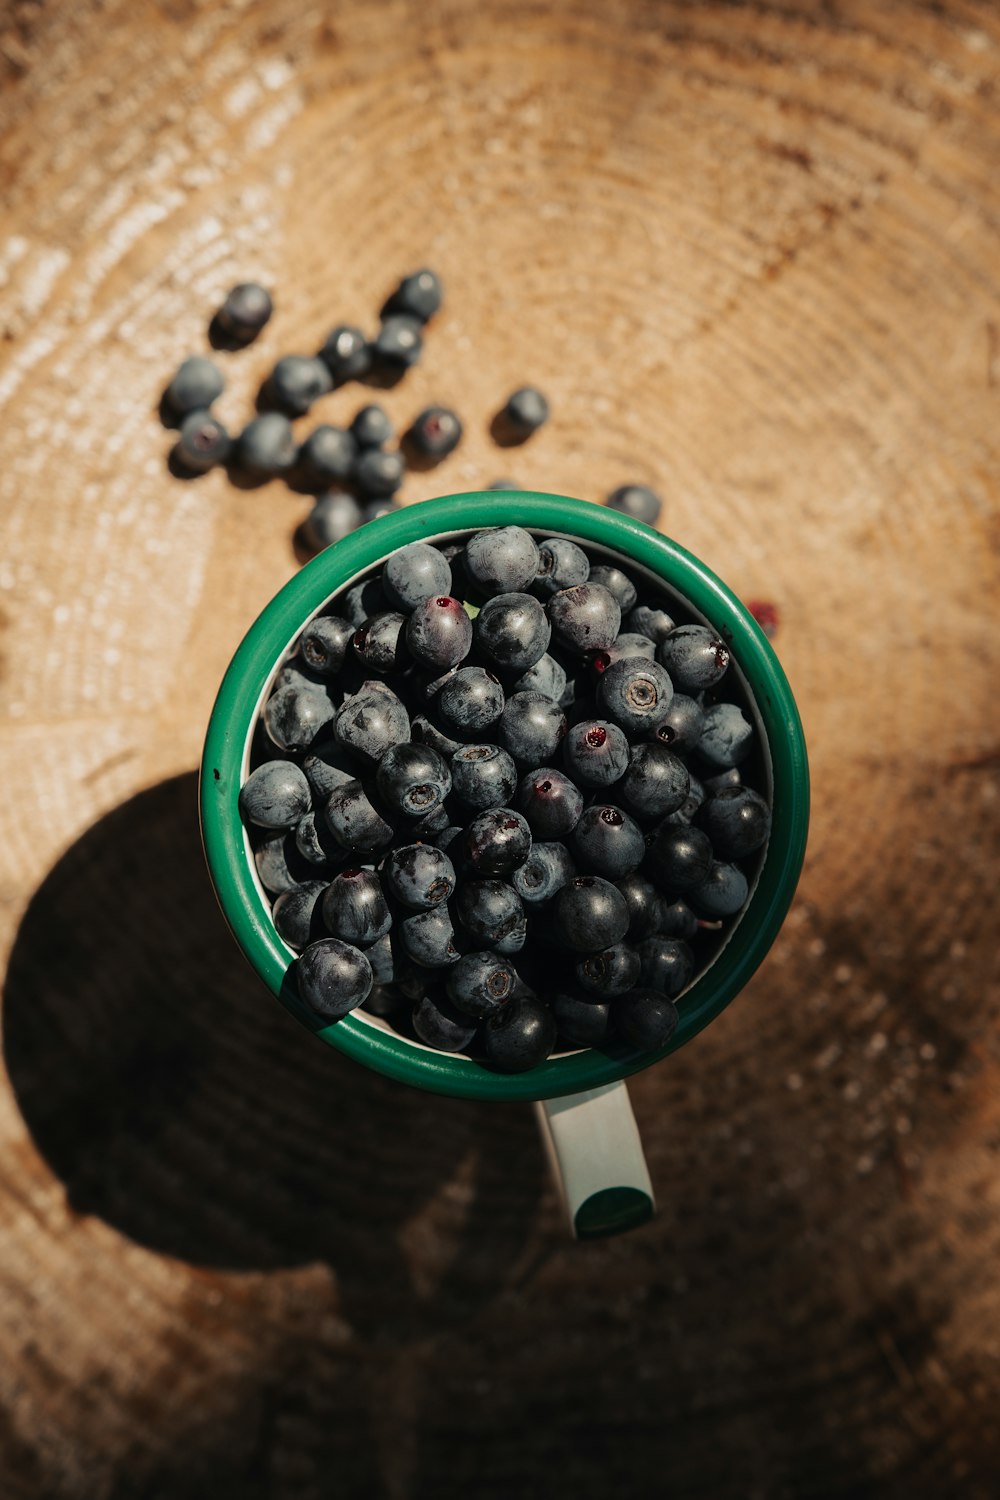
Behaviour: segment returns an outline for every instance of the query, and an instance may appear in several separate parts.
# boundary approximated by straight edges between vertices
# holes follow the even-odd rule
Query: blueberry
[[[640,485],[626,485],[616,489],[609,494],[606,501],[608,507],[628,516],[652,526],[656,525],[662,509],[662,501],[651,488]]]
[[[315,617],[301,634],[298,645],[299,653],[311,671],[324,678],[335,677],[341,669],[354,632],[349,622],[337,616],[324,615]]]
[[[302,762],[302,767],[311,788],[314,800],[319,805],[336,787],[356,777],[356,764],[350,754],[336,741],[331,726],[313,740]]]
[[[232,340],[245,344],[251,342],[269,321],[273,308],[271,296],[262,285],[251,282],[244,282],[236,285],[230,289],[216,315],[217,324]]]
[[[666,611],[658,607],[642,604],[630,610],[623,622],[627,631],[642,634],[658,645],[675,627],[675,621]]]
[[[398,943],[394,946],[392,929],[364,950],[372,969],[376,985],[391,986],[402,982],[411,971],[409,962]],[[375,1009],[371,995],[365,1009],[376,1013],[384,1014],[395,1007],[391,1004],[394,997],[397,1007],[403,998],[396,990],[390,994],[379,997],[383,1002],[379,1010]]]
[[[662,888],[677,892],[686,892],[702,884],[707,877],[712,863],[712,847],[708,838],[704,833],[683,823],[664,821],[647,836],[645,866],[655,882]]]
[[[391,439],[395,429],[389,416],[380,405],[373,403],[363,406],[355,415],[350,425],[350,433],[359,449],[380,448]]]
[[[410,742],[391,746],[379,760],[375,776],[379,797],[391,813],[411,818],[423,815],[442,803],[451,790],[452,778],[447,761],[434,748]]]
[[[213,361],[204,356],[196,355],[184,360],[169,383],[164,394],[165,403],[178,417],[196,411],[205,412],[221,394],[225,384],[224,378]]]
[[[614,1026],[629,1045],[642,1050],[666,1046],[676,1029],[678,1016],[674,1002],[653,990],[643,988],[632,990],[618,1000],[613,1010]]]
[[[336,938],[326,938],[310,944],[294,966],[299,998],[317,1016],[327,1022],[335,1021],[362,1004],[370,992],[373,984],[372,969],[366,957],[356,948]]]
[[[566,538],[555,537],[544,540],[538,544],[538,564],[536,574],[531,586],[533,591],[541,598],[548,599],[557,592],[586,582],[590,574],[590,564],[586,554],[580,546]]]
[[[462,423],[454,411],[446,407],[434,405],[423,409],[414,420],[407,434],[408,441],[414,450],[423,456],[439,460],[450,454],[458,445],[463,433]]]
[[[617,782],[626,771],[630,758],[628,741],[623,731],[616,725],[604,720],[587,718],[569,728],[563,742],[563,755],[569,774],[574,780],[587,786],[604,787]]]
[[[367,683],[360,692],[345,700],[334,719],[334,735],[341,746],[371,761],[378,761],[390,746],[410,739],[410,720],[403,705],[392,691],[378,693]]]
[[[330,491],[317,497],[312,509],[303,524],[304,540],[313,552],[318,552],[336,543],[355,530],[362,522],[361,507],[353,496],[344,492]]]
[[[174,456],[180,465],[191,472],[202,473],[228,461],[232,451],[233,443],[225,427],[208,410],[192,410],[183,418],[174,450]]]
[[[704,728],[704,710],[698,702],[686,694],[674,692],[664,716],[657,724],[653,732],[657,742],[679,753],[687,753],[697,746]]]
[[[625,939],[629,921],[628,908],[624,898],[612,883],[595,875],[582,875],[574,878],[559,890],[553,904],[555,925],[558,936],[569,947],[583,953],[599,952]]]
[[[419,361],[422,351],[422,326],[420,321],[409,315],[394,315],[384,318],[373,346],[376,359],[391,366],[403,369],[411,367]]]
[[[633,737],[649,733],[662,720],[673,694],[671,679],[665,669],[656,662],[642,657],[626,657],[611,664],[599,677],[595,696],[598,709],[607,718],[621,727],[627,735]]]
[[[557,991],[553,997],[551,1008],[560,1035],[573,1047],[598,1047],[609,1038],[611,1008],[609,1003],[597,1001],[595,996],[586,999],[567,991]]]
[[[691,694],[710,688],[720,681],[729,665],[730,653],[724,642],[708,627],[696,624],[676,626],[660,643],[657,650],[657,660],[665,667],[678,690]]]
[[[369,618],[356,630],[352,638],[352,650],[366,671],[372,671],[384,674],[400,669],[408,659],[405,642],[406,616],[396,611],[384,611]]]
[[[457,665],[465,658],[471,646],[473,637],[473,624],[461,603],[452,596],[438,595],[424,600],[409,616],[406,632],[407,645],[414,659],[426,666],[442,669]]]
[[[473,938],[501,954],[510,955],[520,951],[525,944],[527,926],[523,905],[515,890],[504,881],[494,879],[466,880],[459,889],[455,904],[461,924]]]
[[[356,630],[370,617],[390,607],[379,578],[369,578],[354,585],[346,591],[342,600],[338,598],[338,610]]]
[[[665,822],[676,824],[690,824],[704,801],[707,794],[701,782],[690,772],[690,784],[688,794],[681,806],[674,812],[667,815]]]
[[[309,784],[302,770],[292,762],[284,760],[272,760],[259,765],[250,775],[241,788],[238,801],[242,820],[273,830],[288,829],[295,825],[312,805]]]
[[[598,584],[607,589],[617,600],[623,617],[636,605],[637,597],[636,587],[630,578],[617,566],[609,564],[599,564],[591,567],[589,577],[590,582]]]
[[[531,595],[515,591],[494,597],[488,607],[481,610],[475,621],[474,634],[478,648],[501,669],[514,672],[523,672],[535,664],[546,652],[551,634],[549,622],[541,603]]]
[[[615,883],[624,898],[629,909],[629,924],[627,936],[630,941],[635,942],[660,930],[660,925],[664,904],[662,898],[652,883],[636,872],[631,872]]]
[[[612,645],[618,633],[621,621],[621,612],[617,601],[611,593],[600,585],[587,582],[556,592],[548,602],[548,612],[554,634],[560,642],[580,652],[585,652],[606,649]]]
[[[720,702],[711,706],[706,710],[703,730],[697,746],[697,754],[710,765],[719,769],[731,768],[744,760],[752,748],[754,732],[742,709],[736,703]]]
[[[341,847],[356,854],[366,854],[379,852],[389,847],[393,841],[395,831],[369,797],[365,788],[360,780],[353,780],[335,789],[325,803],[323,810],[328,829]]]
[[[596,996],[599,1000],[607,1000],[625,993],[638,983],[640,974],[640,957],[636,950],[622,942],[596,953],[589,954],[576,963],[574,972],[581,989]]]
[[[526,904],[534,906],[546,901],[578,874],[569,852],[561,842],[544,842],[534,842],[527,859],[510,874],[509,879],[516,892]]]
[[[640,866],[646,851],[645,840],[640,828],[628,814],[616,806],[596,803],[583,812],[574,830],[571,846],[578,864],[583,870],[592,871],[612,881],[616,881]]]
[[[416,743],[428,745],[436,750],[448,760],[453,760],[454,754],[465,747],[463,742],[451,738],[446,734],[425,715],[417,713],[412,720],[411,733],[412,740]],[[515,774],[511,763],[512,775]]]
[[[515,971],[506,959],[491,951],[465,953],[452,967],[447,978],[447,992],[453,1004],[464,1013],[481,1020],[494,1015],[510,1001],[515,979]]]
[[[278,412],[266,412],[250,421],[243,429],[236,442],[235,457],[238,468],[255,477],[271,477],[285,473],[293,467],[298,452],[291,424],[286,416]]]
[[[402,455],[396,451],[388,451],[378,448],[367,448],[359,451],[352,470],[352,482],[365,499],[385,499],[398,492],[404,476],[405,466]]]
[[[369,499],[362,507],[361,524],[364,525],[396,512],[402,508],[399,502],[389,497]]]
[[[511,692],[527,692],[540,693],[559,704],[566,687],[566,672],[560,663],[552,656],[544,654],[532,667],[514,679],[511,685]]]
[[[453,679],[459,669],[453,666],[440,671],[413,666],[404,676],[407,691],[421,702],[427,704],[434,704],[436,710],[439,705],[435,701],[447,683]]]
[[[655,644],[647,637],[637,633],[622,631],[613,644],[605,650],[593,653],[592,665],[597,673],[603,673],[614,663],[627,657],[641,657],[651,660],[655,659]]]
[[[443,297],[441,281],[434,271],[424,268],[403,278],[396,289],[387,300],[383,308],[383,316],[401,314],[425,324],[439,310]]]
[[[540,428],[549,419],[549,403],[540,391],[527,385],[512,392],[504,406],[502,416],[505,424],[512,434],[525,438]]]
[[[495,1015],[489,1018],[481,1030],[482,1042],[488,1058],[497,1069],[504,1072],[520,1072],[530,1070],[549,1056],[556,1042],[556,1024],[550,1009],[534,997],[526,996],[513,999]]]
[[[579,820],[583,807],[583,794],[569,778],[551,767],[544,766],[523,776],[518,786],[515,804],[530,826],[533,838],[545,840],[557,840],[572,832]]]
[[[698,920],[687,904],[679,899],[669,904],[664,900],[660,906],[656,929],[656,933],[661,936],[679,938],[689,941],[698,934]]]
[[[467,827],[465,837],[465,851],[471,865],[481,877],[503,876],[525,862],[531,847],[530,827],[521,815],[508,807],[489,809],[479,814]]]
[[[711,840],[716,855],[724,859],[740,859],[760,849],[766,842],[770,832],[771,818],[770,808],[764,798],[750,788],[738,785],[721,789],[705,801],[698,813],[698,823]]]
[[[310,867],[301,857],[291,836],[282,833],[266,840],[255,850],[254,863],[262,885],[272,896],[291,890],[315,877],[315,869]]]
[[[412,1024],[417,1037],[428,1046],[443,1052],[457,1052],[468,1046],[474,1038],[478,1025],[477,1021],[458,1010],[443,996],[432,998],[426,995],[415,1006],[412,1016]]]
[[[333,719],[334,706],[323,690],[286,686],[272,693],[266,702],[263,713],[265,728],[270,739],[280,748],[286,750],[306,750],[321,729]]]
[[[749,891],[747,878],[737,866],[732,863],[713,861],[704,882],[688,891],[687,899],[696,912],[708,919],[715,919],[733,916],[741,910],[746,903]]]
[[[327,870],[344,862],[344,852],[330,833],[322,814],[310,811],[301,818],[295,828],[294,835],[295,846],[302,858],[319,870]]]
[[[450,898],[456,887],[456,876],[452,860],[440,849],[424,843],[397,846],[386,858],[384,866],[385,881],[393,895],[406,906],[418,910],[429,910]]]
[[[714,795],[724,789],[743,786],[743,780],[742,775],[738,767],[734,766],[712,775],[703,777],[702,782],[706,795]]]
[[[387,598],[394,607],[406,613],[410,612],[426,599],[436,595],[452,595],[452,575],[450,566],[439,550],[425,543],[417,542],[400,548],[387,558],[382,571],[382,585]]]
[[[454,929],[447,902],[443,902],[431,909],[418,912],[403,919],[398,925],[400,939],[406,952],[413,961],[423,967],[435,968],[456,963],[460,956],[459,951],[454,941]]]
[[[638,943],[636,949],[640,962],[640,981],[642,986],[654,990],[672,998],[678,995],[688,984],[693,976],[695,964],[694,956],[687,942],[662,934],[649,936]]]
[[[684,802],[690,788],[690,775],[683,761],[669,750],[657,743],[635,745],[632,749],[629,767],[615,788],[615,795],[636,816],[644,818],[657,818],[677,810]]]
[[[292,686],[300,689],[317,691],[321,693],[326,691],[327,685],[301,658],[291,658],[283,663],[275,675],[270,685],[270,692],[283,687]]]
[[[297,463],[306,476],[324,485],[344,483],[350,478],[357,455],[358,445],[352,433],[331,424],[320,424],[312,430],[298,449]]]
[[[477,532],[467,540],[463,559],[465,572],[475,587],[487,596],[524,592],[535,579],[539,561],[538,547],[530,533],[518,526],[509,526]]]
[[[415,841],[430,841],[449,826],[451,819],[451,812],[443,801],[417,817],[408,820],[405,832]]]
[[[509,805],[517,785],[517,772],[513,761],[507,751],[494,744],[460,745],[454,752],[450,761],[454,795],[469,809],[478,812]]]
[[[312,941],[323,935],[323,929],[320,917],[320,899],[327,888],[323,881],[311,881],[290,891],[279,894],[272,908],[272,919],[276,929],[284,941],[295,949],[303,949]]]
[[[332,379],[326,364],[316,356],[289,355],[279,359],[271,372],[267,382],[267,393],[277,406],[288,415],[294,417],[304,415],[318,399],[332,390]]]
[[[372,348],[361,330],[351,325],[343,324],[334,328],[327,337],[319,356],[325,364],[334,382],[340,384],[360,377],[367,373],[372,363]]]
[[[502,686],[494,674],[481,667],[472,666],[459,669],[443,686],[438,701],[438,710],[449,727],[461,733],[474,734],[496,722],[503,712],[505,699]]]
[[[377,874],[373,871],[351,866],[337,874],[327,888],[323,900],[323,919],[327,929],[331,934],[360,948],[366,948],[388,932],[392,924],[392,918]]]
[[[486,488],[490,491],[518,491],[521,487],[515,480],[505,477],[501,477],[490,482]]]

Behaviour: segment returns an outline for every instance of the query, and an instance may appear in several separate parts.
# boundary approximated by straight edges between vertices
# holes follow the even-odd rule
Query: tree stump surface
[[[0,1096],[0,1488],[6,1500],[507,1496],[995,1497],[1000,1353],[1000,1130],[996,919],[1000,718],[996,712],[1000,367],[1000,12],[986,4],[435,4],[25,4],[0,19],[0,403],[4,433],[0,762],[4,1074]],[[472,488],[508,472],[527,486],[596,498],[632,479],[665,493],[664,528],[741,592],[780,607],[777,647],[799,701],[811,750],[815,810],[804,878],[780,940],[744,995],[695,1043],[630,1085],[661,1206],[655,1224],[618,1240],[577,1246],[566,1238],[528,1110],[447,1101],[389,1085],[306,1036],[249,975],[218,915],[203,868],[195,815],[195,766],[217,683],[247,625],[298,565],[291,539],[310,502],[279,484],[239,490],[218,471],[186,485],[169,474],[156,402],[181,357],[207,349],[206,322],[229,284],[253,276],[275,289],[276,316],[250,351],[226,355],[222,417],[238,428],[275,357],[313,349],[337,320],[370,323],[399,275],[426,262],[441,270],[448,296],[420,366],[382,399],[400,425],[431,400],[455,405],[468,423],[463,446],[437,470],[407,476],[403,499]],[[553,421],[522,450],[497,450],[488,423],[509,389],[530,380],[550,394]],[[346,420],[370,393],[351,385],[317,404],[314,420]]]

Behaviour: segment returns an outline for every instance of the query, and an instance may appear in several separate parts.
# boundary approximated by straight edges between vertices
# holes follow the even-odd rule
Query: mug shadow
[[[196,775],[190,772],[144,791],[103,817],[62,857],[33,897],[18,931],[4,991],[4,1051],[13,1090],[32,1136],[78,1213],[95,1215],[150,1249],[202,1266],[261,1271],[325,1260],[335,1272],[345,1315],[359,1336],[400,1344],[461,1321],[505,1287],[534,1232],[547,1182],[529,1110],[440,1098],[395,1084],[354,1064],[310,1035],[275,1001],[245,963],[224,923],[205,869],[197,824]]]

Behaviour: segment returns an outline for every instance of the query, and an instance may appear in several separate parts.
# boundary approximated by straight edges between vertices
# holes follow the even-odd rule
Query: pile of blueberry
[[[211,358],[195,354],[183,362],[167,386],[160,407],[166,423],[179,429],[170,464],[178,476],[189,477],[223,465],[250,483],[280,477],[317,498],[301,532],[310,550],[318,551],[398,506],[396,498],[408,465],[426,468],[443,460],[456,449],[463,435],[463,422],[452,409],[436,404],[419,411],[394,448],[389,446],[396,435],[389,414],[377,403],[364,404],[347,428],[323,422],[298,441],[292,421],[306,415],[318,399],[348,382],[358,380],[384,386],[396,383],[421,357],[425,327],[443,303],[442,283],[436,273],[425,268],[404,277],[382,307],[378,333],[369,339],[359,327],[342,322],[332,329],[315,356],[287,355],[277,361],[258,395],[259,412],[234,439],[211,409],[226,385],[221,369]],[[270,319],[273,308],[270,293],[257,283],[242,283],[232,288],[210,323],[211,340],[219,347],[238,350],[250,344]],[[549,419],[549,403],[540,390],[526,385],[513,391],[492,420],[491,431],[503,446],[523,443]],[[607,505],[655,526],[662,508],[659,496],[645,485],[624,485],[607,495]],[[516,480],[501,477],[489,486],[494,490],[519,489]]]
[[[641,1050],[668,1042],[677,1021],[676,998],[707,965],[744,903],[771,826],[762,759],[729,648],[710,628],[689,619],[679,599],[640,592],[625,563],[567,540],[507,525],[437,545],[412,543],[323,607],[274,678],[257,730],[239,804],[278,932],[300,954],[295,967],[300,1000],[327,1024],[363,1005],[401,1033],[442,1051],[464,1051],[506,1071],[522,1071],[561,1048],[599,1047],[616,1039]]]

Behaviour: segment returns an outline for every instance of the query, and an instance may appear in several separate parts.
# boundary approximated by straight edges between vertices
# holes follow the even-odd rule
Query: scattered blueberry
[[[242,344],[250,343],[269,321],[273,309],[272,298],[266,289],[258,283],[244,282],[236,285],[230,289],[216,315],[218,326],[232,339]]]
[[[662,508],[662,501],[651,488],[640,485],[626,485],[616,489],[609,494],[606,501],[608,507],[654,527],[659,519]]]
[[[391,439],[394,433],[394,426],[388,415],[380,405],[373,403],[364,406],[357,412],[350,425],[350,433],[359,449],[381,447]]]
[[[422,351],[422,323],[412,316],[394,314],[384,319],[373,345],[376,360],[403,369],[413,366],[419,361]]]
[[[204,356],[194,355],[184,360],[170,381],[164,394],[165,403],[176,416],[182,417],[194,411],[205,412],[221,394],[225,385],[224,377],[212,360]]]
[[[289,355],[280,358],[272,370],[267,383],[267,393],[280,409],[291,416],[303,416],[318,399],[332,390],[332,379],[326,364],[316,356]]]
[[[229,460],[233,447],[232,439],[223,424],[207,410],[193,410],[182,419],[174,454],[180,465],[191,472],[202,473]]]
[[[448,408],[440,406],[430,406],[420,412],[408,430],[407,438],[413,449],[423,456],[439,460],[450,454],[459,444],[463,430],[461,421],[455,412]]]
[[[504,423],[511,433],[522,438],[526,438],[539,429],[549,418],[549,407],[547,399],[540,391],[532,387],[523,387],[514,391],[508,398],[502,413]]]
[[[443,291],[440,279],[433,271],[424,268],[403,278],[396,289],[387,300],[383,308],[383,317],[401,314],[425,324],[439,310],[443,299]]]
[[[243,429],[236,441],[234,455],[237,466],[251,476],[262,478],[272,477],[286,473],[295,465],[297,448],[291,424],[287,417],[279,412],[266,412],[250,421]]]
[[[297,463],[307,478],[317,481],[321,485],[333,485],[345,483],[351,477],[359,446],[351,432],[331,424],[320,424],[311,431],[298,450]]]
[[[394,495],[402,483],[405,471],[404,459],[399,452],[377,448],[368,448],[360,450],[353,466],[351,480],[363,498],[372,499],[385,499]]]

